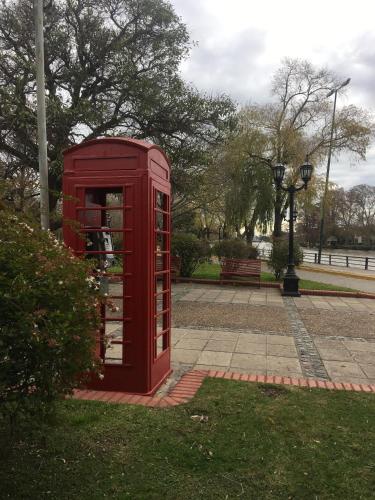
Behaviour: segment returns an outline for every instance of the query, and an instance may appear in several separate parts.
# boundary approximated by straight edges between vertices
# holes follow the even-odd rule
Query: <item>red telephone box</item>
[[[171,292],[170,279],[170,166],[167,157],[159,147],[142,141],[119,137],[91,140],[69,148],[64,152],[63,205],[63,226],[65,243],[74,250],[76,255],[93,259],[93,268],[101,268],[101,286],[105,285],[113,307],[103,307],[101,332],[97,339],[97,350],[104,364],[104,379],[94,379],[90,388],[146,394],[153,393],[171,372],[170,365]]]

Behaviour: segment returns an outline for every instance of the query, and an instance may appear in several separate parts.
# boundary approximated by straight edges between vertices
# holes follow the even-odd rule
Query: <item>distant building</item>
[[[327,238],[326,242],[327,246],[332,247],[336,247],[338,242],[338,238],[335,236],[331,236]]]

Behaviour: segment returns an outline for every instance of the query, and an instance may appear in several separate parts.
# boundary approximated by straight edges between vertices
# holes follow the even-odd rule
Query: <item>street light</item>
[[[295,272],[294,255],[294,231],[295,213],[294,201],[295,193],[303,189],[307,189],[307,185],[312,176],[313,166],[308,162],[308,158],[307,156],[305,162],[300,168],[300,176],[303,183],[302,185],[298,187],[294,184],[284,187],[282,183],[285,173],[285,165],[278,163],[272,167],[273,177],[277,188],[289,193],[289,240],[288,263],[287,271],[284,278],[283,289],[283,295],[298,297],[300,296],[299,287],[299,279]]]
[[[323,242],[324,230],[325,207],[326,203],[326,199],[328,191],[329,177],[330,169],[333,138],[335,118],[337,96],[337,92],[342,88],[346,86],[350,83],[350,77],[337,87],[329,92],[326,97],[329,97],[334,94],[334,102],[331,127],[329,147],[328,153],[327,168],[326,173],[325,188],[323,197],[321,205],[320,216],[320,233],[319,238],[318,259],[318,263],[321,264],[321,258]]]

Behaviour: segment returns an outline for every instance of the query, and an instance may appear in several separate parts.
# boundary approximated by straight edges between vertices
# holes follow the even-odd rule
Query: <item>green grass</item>
[[[1,457],[0,468],[1,498],[24,499],[66,499],[93,500],[105,498],[126,499],[253,499],[346,499],[373,498],[375,489],[375,395],[322,390],[306,390],[211,379],[206,381],[193,401],[187,405],[166,409],[154,409],[142,407],[79,401],[67,401],[60,404],[56,427],[27,434],[15,444],[10,442],[8,429],[2,425],[0,432]],[[201,423],[192,419],[191,415],[206,415],[209,421]]]
[[[196,278],[218,280],[220,273],[220,265],[211,263],[201,263],[192,276]],[[298,286],[302,289],[317,290],[349,291],[356,291],[349,288],[313,281],[309,280],[301,279]],[[261,272],[261,281],[270,282],[277,282],[273,274],[268,272]]]
[[[220,265],[206,262],[199,265],[193,276],[195,278],[206,279],[219,280],[220,270]],[[301,289],[316,290],[347,291],[352,292],[356,290],[350,288],[308,280],[300,279],[299,286]],[[268,282],[277,282],[273,274],[268,272],[261,272],[261,281]],[[122,272],[122,267],[118,266],[114,266],[108,269],[108,272],[113,273],[118,273]]]

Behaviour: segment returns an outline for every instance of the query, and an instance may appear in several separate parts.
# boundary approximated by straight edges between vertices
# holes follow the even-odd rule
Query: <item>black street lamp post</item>
[[[307,189],[307,184],[311,179],[313,167],[308,161],[308,157],[306,157],[306,161],[300,168],[300,176],[303,182],[301,186],[297,187],[291,184],[285,188],[282,183],[285,173],[285,165],[280,163],[272,167],[273,175],[276,186],[276,189],[281,189],[289,194],[289,241],[288,264],[287,271],[284,278],[283,289],[283,295],[298,297],[301,295],[299,291],[299,278],[295,272],[294,253],[294,236],[295,208],[294,203],[295,197],[295,193],[303,189]]]

